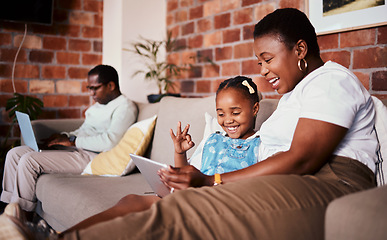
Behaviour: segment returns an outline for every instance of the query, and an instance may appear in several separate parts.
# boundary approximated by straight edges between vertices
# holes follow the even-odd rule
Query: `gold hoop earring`
[[[308,66],[308,65],[305,59],[300,59],[298,61],[298,67],[301,72],[303,72],[302,68],[301,67],[301,60],[304,62],[304,66],[305,70],[306,72],[306,70]]]

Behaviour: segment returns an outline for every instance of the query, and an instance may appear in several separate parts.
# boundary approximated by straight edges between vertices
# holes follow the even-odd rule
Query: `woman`
[[[222,174],[220,179],[205,175],[190,166],[161,172],[161,177],[167,186],[176,189],[186,189],[169,195],[156,203],[148,210],[128,215],[90,227],[82,231],[69,233],[65,237],[69,239],[103,239],[107,238],[140,239],[323,239],[324,223],[324,213],[329,202],[343,195],[370,188],[375,186],[374,177],[377,142],[373,128],[375,111],[369,94],[353,74],[343,67],[333,62],[323,63],[320,57],[315,31],[305,14],[295,9],[280,9],[268,15],[255,26],[254,37],[254,50],[261,73],[277,92],[283,95],[275,112],[261,127],[261,141],[258,163],[238,171]],[[193,185],[211,185],[215,183],[221,186],[194,188],[187,188]]]

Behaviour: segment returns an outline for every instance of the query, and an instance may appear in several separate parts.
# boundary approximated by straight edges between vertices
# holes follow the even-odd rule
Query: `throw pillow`
[[[147,149],[152,137],[157,116],[156,115],[152,117],[136,123],[131,126],[117,145],[109,151],[100,153],[87,165],[82,174],[83,175],[91,175],[114,176],[122,176],[131,172],[136,167],[129,155],[130,154],[143,155]]]

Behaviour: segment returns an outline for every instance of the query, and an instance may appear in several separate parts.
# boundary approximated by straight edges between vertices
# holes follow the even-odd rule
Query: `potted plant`
[[[154,94],[148,95],[148,101],[152,103],[153,102],[158,102],[163,97],[167,95],[180,96],[180,94],[172,94],[167,92],[170,88],[174,89],[174,83],[172,79],[183,71],[189,70],[191,66],[187,65],[179,66],[173,63],[169,63],[166,59],[161,59],[160,54],[162,48],[165,48],[167,52],[177,51],[185,47],[184,46],[180,46],[174,38],[173,40],[170,32],[168,32],[166,40],[152,40],[141,37],[141,40],[136,42],[132,44],[133,49],[123,49],[133,53],[139,56],[144,59],[145,70],[140,70],[136,71],[133,75],[143,74],[146,80],[155,81],[158,87],[158,93]]]

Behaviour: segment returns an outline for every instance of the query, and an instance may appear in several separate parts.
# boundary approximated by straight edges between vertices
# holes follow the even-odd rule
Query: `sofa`
[[[38,204],[36,211],[52,227],[58,231],[63,231],[86,218],[109,208],[116,204],[119,199],[128,194],[144,194],[151,191],[151,189],[139,171],[136,169],[128,175],[120,177],[111,177],[62,174],[45,174],[39,177],[37,182],[36,193]],[[158,103],[136,103],[139,111],[137,121],[146,119],[156,114],[157,118],[153,136],[145,155],[153,160],[171,165],[173,164],[173,146],[169,133],[169,129],[176,129],[177,122],[181,121],[183,126],[189,123],[191,125],[190,132],[193,140],[197,145],[187,153],[189,158],[202,139],[206,125],[204,116],[206,112],[212,116],[216,116],[215,107],[215,96],[200,98],[185,98],[165,97]],[[325,234],[332,239],[347,239],[342,237],[334,238],[341,232],[346,232],[340,226],[350,227],[352,209],[366,208],[363,211],[371,213],[370,208],[377,211],[379,207],[376,203],[380,205],[379,213],[384,212],[382,219],[374,219],[371,215],[365,224],[370,225],[375,221],[387,223],[386,208],[382,200],[387,200],[387,187],[379,187],[359,194],[366,194],[362,199],[377,196],[370,205],[358,205],[352,199],[358,197],[358,193],[345,196],[333,202],[327,212],[327,231],[331,231],[331,234]],[[57,120],[36,120],[32,123],[37,139],[47,138],[51,133],[71,130],[77,128],[82,123],[82,119],[59,119]],[[256,121],[256,129],[259,129],[263,121],[267,119],[275,109],[278,103],[277,99],[265,99],[260,102],[260,106]],[[346,214],[345,224],[338,220],[337,215]],[[382,234],[387,237],[387,228],[383,228]],[[367,230],[372,233],[376,230],[371,227]],[[383,152],[387,152],[387,147],[385,143]],[[343,210],[342,205],[350,209]],[[384,109],[387,102],[384,101]]]

